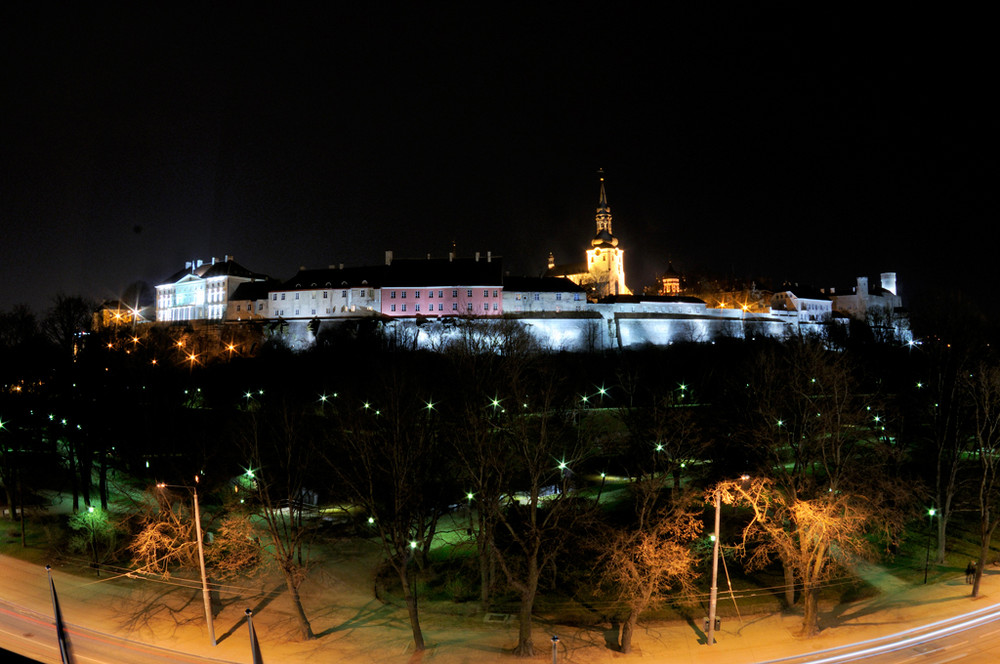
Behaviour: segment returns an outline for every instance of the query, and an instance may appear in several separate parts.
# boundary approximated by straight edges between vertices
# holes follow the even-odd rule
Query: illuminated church
[[[590,248],[586,250],[586,262],[556,265],[553,255],[550,251],[545,277],[564,277],[586,289],[590,301],[598,301],[610,296],[632,294],[625,283],[624,260],[624,250],[619,247],[619,240],[612,232],[612,215],[607,200],[603,175],[601,171],[599,200],[595,215],[596,227],[596,234],[592,240]]]

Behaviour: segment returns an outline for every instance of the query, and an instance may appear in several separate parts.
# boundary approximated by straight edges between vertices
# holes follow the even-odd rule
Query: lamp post
[[[931,508],[928,510],[929,522],[929,527],[927,536],[925,556],[925,571],[923,584],[926,584],[928,579],[929,559],[930,542],[933,529],[933,519],[936,514],[936,508]]]
[[[194,517],[203,596],[207,626],[212,647],[217,645],[211,608],[210,592],[208,587],[203,545],[203,540],[200,522],[200,513],[197,489],[199,478],[196,474],[195,478],[195,486],[191,487],[180,485],[169,485],[162,483],[157,484],[158,489],[168,487],[190,489],[193,494]]]
[[[710,600],[707,635],[707,645],[714,645],[716,612],[717,604],[717,586],[720,526],[720,515],[721,493],[716,491],[714,497],[714,505],[715,509],[714,522],[713,548],[712,563],[712,577],[710,593]]]
[[[714,522],[712,574],[712,583],[710,591],[710,602],[706,641],[709,646],[713,645],[715,641],[715,633],[718,585],[717,585],[720,538],[720,523],[721,491],[717,488],[714,494],[714,505],[715,509]],[[744,473],[739,479],[744,485],[751,477]]]

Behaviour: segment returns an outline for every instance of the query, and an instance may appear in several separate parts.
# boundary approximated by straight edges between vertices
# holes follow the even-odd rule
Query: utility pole
[[[715,506],[715,516],[713,544],[712,583],[711,581],[710,600],[707,633],[707,645],[712,646],[715,641],[715,630],[717,599],[717,585],[720,530],[720,513],[721,495],[719,491],[716,491],[714,500]]]
[[[205,607],[206,621],[212,646],[217,645],[211,608],[210,592],[208,587],[201,527],[199,504],[197,490],[198,476],[196,475],[193,489],[194,515],[200,567],[204,603]]]

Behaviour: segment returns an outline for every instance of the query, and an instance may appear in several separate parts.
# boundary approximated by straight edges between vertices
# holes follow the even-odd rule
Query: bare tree
[[[882,491],[877,500],[856,491],[831,490],[809,499],[802,498],[767,479],[755,479],[748,482],[724,482],[711,489],[711,494],[720,493],[723,502],[748,507],[752,515],[736,550],[748,558],[748,569],[761,569],[777,557],[790,567],[796,581],[802,584],[804,609],[801,636],[812,636],[818,633],[818,592],[838,569],[850,569],[852,561],[857,558],[872,558],[877,553],[870,535],[874,532],[891,535],[902,527],[904,515]]]
[[[980,534],[980,550],[972,592],[972,597],[978,597],[982,575],[987,559],[993,535],[1000,521],[1000,367],[994,362],[983,361],[968,379],[968,391],[974,406],[974,421],[975,453],[979,465],[978,482],[978,506]]]
[[[436,531],[438,519],[450,503],[457,502],[443,445],[438,440],[438,405],[430,398],[420,399],[401,371],[392,371],[377,394],[368,402],[342,395],[338,401],[335,454],[327,456],[327,461],[348,493],[348,497],[367,511],[383,545],[389,563],[399,578],[408,612],[415,650],[422,651],[425,647],[416,598],[410,575],[413,564],[424,566]]]
[[[252,506],[265,525],[268,542],[265,548],[281,571],[294,606],[296,619],[302,639],[308,640],[314,636],[298,591],[307,576],[309,565],[307,544],[312,535],[313,525],[303,514],[303,501],[312,473],[317,472],[317,441],[321,432],[312,403],[305,405],[297,402],[294,396],[287,394],[274,400],[266,400],[259,409],[248,411],[245,425],[239,433],[241,446],[250,467],[244,479],[256,501]]]
[[[635,530],[611,532],[603,548],[602,562],[605,566],[602,577],[615,587],[618,599],[629,611],[621,629],[619,648],[623,654],[631,652],[633,635],[641,613],[663,601],[665,594],[672,590],[689,593],[694,589],[696,558],[689,545],[702,530],[701,511],[691,510],[689,501],[681,501],[673,509],[661,509],[654,518]]]
[[[485,462],[493,464],[498,475],[512,478],[503,501],[491,506],[497,525],[509,537],[510,545],[496,547],[497,561],[509,583],[520,595],[518,642],[513,652],[520,656],[533,656],[532,613],[542,570],[553,563],[574,526],[587,517],[594,505],[575,498],[572,488],[573,466],[593,453],[589,441],[581,437],[568,408],[568,396],[551,368],[538,365],[519,382],[511,383],[503,401],[502,444],[506,450],[505,454],[492,456]],[[505,469],[494,464],[511,464]]]

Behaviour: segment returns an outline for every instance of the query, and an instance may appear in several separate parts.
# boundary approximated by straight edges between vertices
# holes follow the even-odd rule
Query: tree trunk
[[[818,595],[816,589],[806,586],[803,591],[804,609],[802,629],[799,635],[809,637],[814,636],[819,632],[818,619]]]
[[[622,628],[622,633],[621,637],[620,650],[623,654],[629,654],[632,649],[632,638],[636,627],[639,612],[633,608],[630,612]]]
[[[784,575],[785,593],[785,601],[789,609],[795,605],[795,581],[794,572],[792,566],[782,560],[782,566]]]
[[[519,613],[519,630],[518,643],[514,650],[514,654],[520,657],[530,657],[535,655],[532,637],[532,621],[533,605],[540,573],[538,567],[537,554],[527,556],[527,577],[521,593],[521,603]]]
[[[404,597],[410,622],[415,651],[419,652],[424,650],[425,646],[419,621],[417,598],[411,587],[408,571],[408,564],[404,561],[403,566],[396,566],[402,585]]]
[[[5,491],[7,504],[9,508],[9,520],[13,522],[17,520],[16,513],[16,505],[13,491],[11,483],[5,483],[4,487]]]
[[[943,563],[945,559],[946,545],[946,532],[948,520],[947,514],[943,511],[938,520],[937,527],[937,541],[935,558],[935,562],[939,563]]]
[[[107,471],[108,473],[107,456],[108,456],[106,452],[102,452],[100,456],[99,471],[99,490],[101,506],[102,510],[108,511],[108,492]]]
[[[303,640],[309,640],[314,637],[310,624],[303,607],[295,579],[295,571],[289,568],[282,566],[287,588],[292,598],[296,613],[296,618]]]

